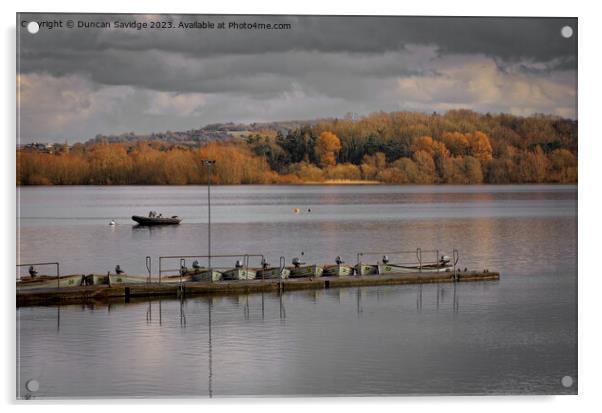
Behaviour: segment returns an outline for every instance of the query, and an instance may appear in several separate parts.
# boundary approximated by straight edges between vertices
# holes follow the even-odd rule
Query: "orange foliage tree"
[[[336,165],[336,157],[338,153],[341,149],[341,143],[338,137],[334,133],[327,131],[323,131],[319,136],[316,142],[314,150],[319,162],[321,166],[332,166]]]

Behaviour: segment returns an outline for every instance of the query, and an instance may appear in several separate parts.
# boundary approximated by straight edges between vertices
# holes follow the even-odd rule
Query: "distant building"
[[[43,153],[52,153],[69,152],[69,145],[65,143],[66,144],[55,144],[45,143],[34,142],[27,144],[18,146],[20,150],[30,150],[37,151]]]

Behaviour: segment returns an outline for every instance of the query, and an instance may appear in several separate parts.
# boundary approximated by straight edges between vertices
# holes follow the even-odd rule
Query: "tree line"
[[[52,154],[26,150],[17,150],[17,185],[114,185],[131,184],[170,185],[203,184],[207,182],[207,171],[201,159],[216,159],[212,181],[217,184],[259,184],[321,182],[330,180],[375,181],[394,184],[577,183],[577,121],[552,116],[540,115],[521,117],[505,114],[493,115],[455,109],[443,115],[406,112],[377,113],[362,117],[348,116],[343,119],[329,119],[283,133],[268,129],[230,142],[210,142],[196,149],[162,141],[144,141],[117,143],[109,142],[78,144]]]

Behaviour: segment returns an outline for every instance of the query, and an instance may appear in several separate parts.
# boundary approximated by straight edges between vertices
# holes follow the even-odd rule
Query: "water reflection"
[[[363,311],[362,300],[362,290],[361,288],[357,288],[356,293],[357,300],[357,304],[356,309],[358,317],[358,319]]]
[[[187,326],[186,325],[186,316],[184,310],[184,306],[185,300],[183,297],[179,300],[180,304],[180,325],[183,327]]]
[[[525,295],[525,304],[533,308],[518,318],[512,309],[518,297],[513,286],[504,288],[501,282],[366,287],[273,293],[264,293],[169,300],[133,300],[128,304],[119,303],[20,309],[22,378],[37,377],[45,383],[52,377],[57,384],[45,387],[39,397],[67,395],[90,396],[183,395],[278,394],[331,394],[488,391],[492,389],[521,389],[519,382],[525,374],[533,378],[548,377],[548,368],[562,368],[576,374],[567,358],[571,344],[558,336],[557,320],[563,317],[565,327],[572,316],[562,308],[547,307],[544,314],[532,305],[551,299],[545,294]],[[56,318],[56,334],[51,339],[45,332],[51,318]],[[555,357],[553,365],[539,362],[542,353]],[[538,389],[552,389],[549,379],[545,379]],[[69,357],[46,357],[50,354],[59,355],[65,352]],[[460,299],[469,310],[460,311]],[[511,344],[520,338],[521,346]],[[45,369],[38,369],[42,359]]]
[[[212,348],[212,318],[211,318],[213,303],[213,298],[207,299],[208,327],[208,365],[209,363],[208,372],[208,393],[210,398],[214,397],[213,396],[212,384],[213,378],[213,371]]]
[[[283,303],[283,298],[284,294],[282,290],[281,289],[278,295],[279,297],[279,316],[281,320],[285,320],[286,318],[286,311],[285,307]]]

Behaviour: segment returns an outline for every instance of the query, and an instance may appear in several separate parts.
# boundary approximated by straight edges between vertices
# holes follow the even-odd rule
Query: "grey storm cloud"
[[[435,17],[289,16],[96,15],[22,14],[17,17],[22,139],[84,139],[99,133],[118,133],[126,131],[180,130],[218,121],[260,121],[338,116],[348,112],[367,113],[380,110],[447,110],[455,106],[482,111],[506,111],[519,114],[541,112],[576,117],[577,20],[573,18],[481,18]],[[292,25],[290,30],[203,29],[146,30],[42,28],[38,34],[30,35],[18,22],[64,20],[94,22],[121,21],[222,22],[286,23]],[[573,27],[575,34],[570,40],[560,37],[560,28],[566,25]]]
[[[437,44],[442,51],[450,53],[480,53],[507,59],[533,58],[538,61],[547,61],[560,56],[571,58],[576,56],[577,39],[575,18],[511,18],[477,17],[303,16],[160,16],[133,15],[138,19],[170,21],[175,22],[211,21],[215,22],[224,21],[270,23],[288,23],[292,25],[292,30],[279,31],[277,35],[267,31],[229,30],[224,32],[199,30],[195,31],[107,31],[95,30],[49,31],[43,36],[29,38],[22,44],[24,53],[49,51],[49,47],[70,51],[118,49],[136,51],[152,49],[193,55],[246,54],[295,50],[330,52],[342,51],[346,52],[375,53],[398,49],[406,44]],[[72,20],[103,21],[127,21],[135,18],[125,15],[70,15]],[[559,29],[570,24],[575,30],[575,36],[569,41],[558,42]],[[58,15],[32,15],[22,14],[21,20],[53,20]]]

